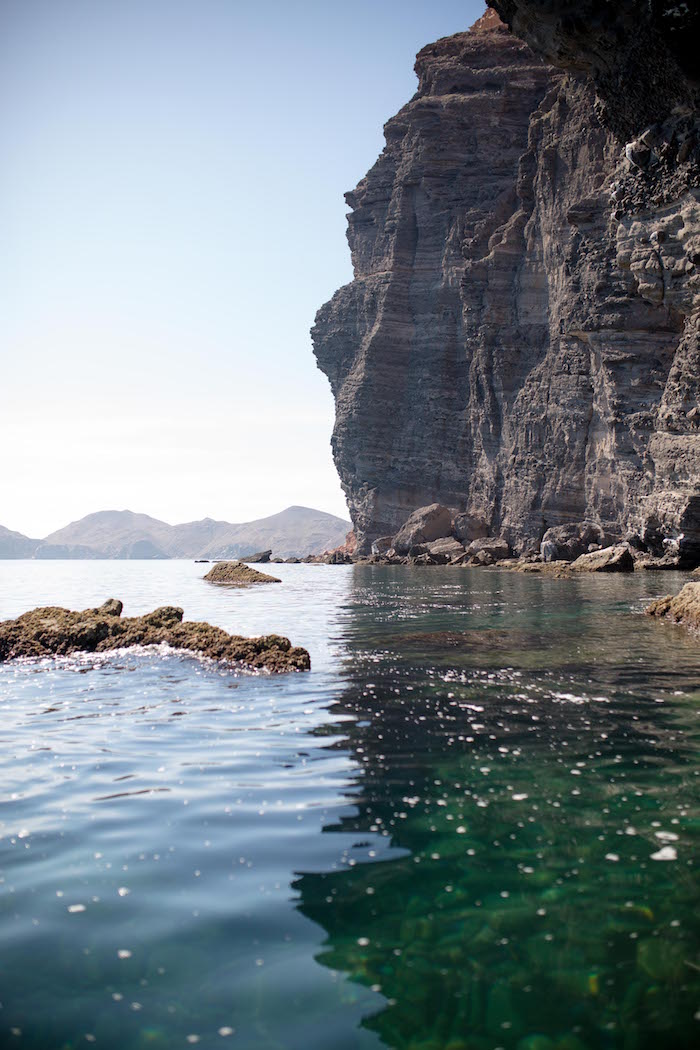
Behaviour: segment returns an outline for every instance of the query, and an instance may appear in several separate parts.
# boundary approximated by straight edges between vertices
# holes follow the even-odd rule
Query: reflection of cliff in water
[[[700,925],[691,857],[700,826],[700,801],[693,759],[699,735],[692,697],[694,654],[682,643],[665,652],[663,639],[641,623],[633,643],[628,639],[629,613],[619,608],[620,582],[605,582],[595,611],[569,581],[540,582],[478,572],[448,594],[414,572],[400,582],[387,571],[371,580],[359,570],[349,608],[347,687],[336,713],[352,716],[345,742],[362,768],[352,813],[324,831],[353,835],[357,849],[346,851],[342,870],[298,878],[299,910],[326,929],[329,938],[317,960],[382,994],[386,1005],[362,1023],[392,1048],[447,1050],[525,1047],[564,1050],[695,1046],[700,985]],[[375,861],[378,835],[401,852]],[[651,856],[663,848],[677,850],[678,861],[656,863]]]

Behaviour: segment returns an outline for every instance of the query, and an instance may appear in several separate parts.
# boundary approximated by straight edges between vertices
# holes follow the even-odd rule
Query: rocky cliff
[[[425,47],[417,56],[418,92],[385,127],[386,147],[372,170],[346,198],[355,279],[319,311],[312,334],[319,367],[328,375],[337,405],[332,447],[362,551],[378,536],[394,533],[415,507],[437,502],[471,514],[478,532],[500,533],[518,550],[534,548],[548,526],[587,519],[599,523],[612,540],[634,531],[654,550],[669,538],[695,559],[700,555],[700,433],[697,263],[700,258],[700,195],[697,162],[696,89],[682,48],[653,24],[641,26],[634,48],[626,45],[630,12],[653,7],[640,0],[622,0],[606,23],[607,3],[576,4],[493,0],[531,49],[490,11],[469,31]],[[653,43],[656,57],[641,65]],[[648,77],[644,91],[635,77]]]

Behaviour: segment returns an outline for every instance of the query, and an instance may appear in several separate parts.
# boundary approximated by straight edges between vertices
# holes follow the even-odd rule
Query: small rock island
[[[287,638],[275,634],[249,638],[229,634],[222,629],[203,622],[183,622],[183,609],[167,605],[142,616],[121,618],[123,602],[111,598],[100,607],[79,611],[72,611],[58,607],[41,607],[28,612],[15,619],[0,623],[0,662],[19,657],[43,657],[49,655],[67,655],[78,652],[104,652],[127,647],[166,644],[176,649],[189,651],[218,661],[271,672],[305,671],[310,669],[310,656],[306,649],[292,646]]]
[[[216,563],[203,579],[209,582],[231,586],[247,586],[252,584],[273,583],[281,583],[280,579],[254,569],[239,561],[222,561]]]

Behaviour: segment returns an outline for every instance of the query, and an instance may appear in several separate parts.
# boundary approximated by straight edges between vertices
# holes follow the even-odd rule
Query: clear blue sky
[[[308,332],[317,308],[351,277],[343,194],[361,178],[383,147],[382,124],[415,92],[414,55],[425,43],[470,26],[485,8],[472,0],[357,0],[353,3],[216,0],[3,0],[0,9],[0,308],[3,476],[0,498],[0,524],[38,537],[93,510],[127,507],[175,522],[209,516],[242,522],[297,502],[344,515],[346,509],[328,447],[334,411],[326,379],[316,370]]]

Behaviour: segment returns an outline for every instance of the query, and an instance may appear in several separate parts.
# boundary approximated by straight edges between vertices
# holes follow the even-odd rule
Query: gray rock
[[[427,550],[432,555],[444,555],[450,560],[459,557],[465,553],[464,545],[452,537],[446,537],[427,544]]]
[[[634,570],[634,560],[630,551],[626,545],[615,545],[593,552],[582,555],[571,564],[571,570],[577,572],[630,572]]]
[[[582,0],[573,19],[556,0],[492,0],[504,17],[539,50],[534,53],[488,13],[470,32],[442,39],[419,52],[417,93],[386,126],[386,148],[368,174],[349,195],[348,236],[356,278],[319,311],[313,333],[314,351],[337,399],[333,452],[360,544],[399,528],[415,505],[433,503],[466,508],[519,551],[536,549],[548,523],[592,520],[611,535],[640,534],[652,519],[665,537],[677,537],[686,563],[700,558],[700,448],[697,417],[687,416],[700,401],[697,239],[700,222],[697,156],[697,56],[689,52],[683,66],[647,0],[619,0],[601,20],[598,0]],[[653,127],[655,164],[633,169],[624,156],[624,146]],[[681,160],[679,143],[692,143]],[[603,102],[607,123],[597,120]]]
[[[583,521],[556,526],[548,529],[543,536],[540,546],[540,553],[545,562],[562,560],[567,561],[573,561],[581,555],[588,552],[592,545],[603,545],[605,541],[604,531],[597,523],[589,521]]]
[[[487,537],[472,541],[467,548],[467,552],[474,557],[483,554],[487,555],[494,561],[511,558],[512,554],[509,544],[505,539],[498,537]]]
[[[336,550],[321,556],[319,560],[326,564],[333,565],[344,565],[353,563],[353,559],[351,555],[344,551],[340,550]]]
[[[415,544],[410,547],[406,553],[409,558],[414,558],[430,553],[427,544]],[[396,553],[392,547],[391,552],[395,554]]]
[[[425,553],[409,559],[411,565],[420,566],[443,565],[447,564],[449,562],[449,558],[443,554],[435,554]]]
[[[468,513],[463,513],[456,516],[453,520],[452,529],[454,536],[463,542],[468,543],[475,539],[488,536],[490,531],[489,526],[484,518],[474,514]]]
[[[451,535],[452,515],[448,508],[437,503],[433,503],[415,510],[394,537],[391,544],[398,554],[405,554],[415,545],[422,544]]]
[[[373,541],[371,545],[371,553],[375,555],[383,555],[393,546],[393,536],[386,536],[384,537],[380,537]]]
[[[238,560],[248,564],[269,563],[272,553],[272,549],[267,550],[239,557]]]

